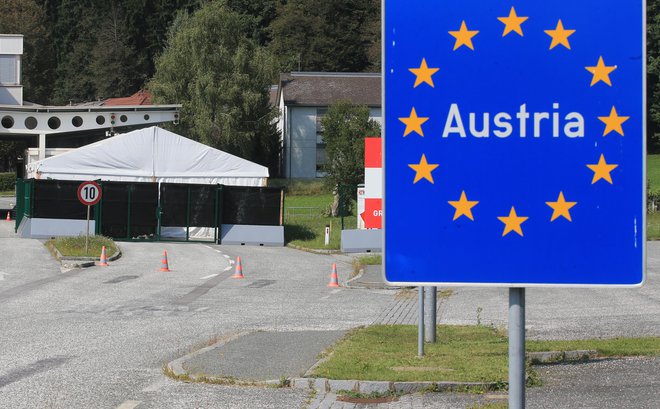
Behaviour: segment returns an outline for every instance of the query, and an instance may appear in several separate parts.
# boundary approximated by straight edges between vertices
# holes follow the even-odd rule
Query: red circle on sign
[[[92,181],[88,181],[82,183],[77,190],[77,195],[80,202],[84,205],[90,206],[96,204],[100,201],[101,197],[101,189],[98,183]]]

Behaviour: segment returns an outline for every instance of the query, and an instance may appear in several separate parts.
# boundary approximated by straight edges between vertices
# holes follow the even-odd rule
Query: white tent
[[[158,127],[150,127],[112,137],[57,156],[51,157],[28,165],[27,178],[70,180],[94,180],[177,183],[216,184],[243,186],[265,186],[269,175],[266,167],[257,164],[197,142]]]

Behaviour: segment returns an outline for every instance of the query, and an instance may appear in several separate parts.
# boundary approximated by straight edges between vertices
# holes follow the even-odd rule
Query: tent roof
[[[268,178],[268,168],[197,142],[161,128],[154,126],[118,135],[80,148],[73,151],[35,162],[32,166],[33,170],[55,178],[59,175],[88,175],[112,180],[112,176],[123,177],[150,178],[215,178],[219,177],[250,178]]]

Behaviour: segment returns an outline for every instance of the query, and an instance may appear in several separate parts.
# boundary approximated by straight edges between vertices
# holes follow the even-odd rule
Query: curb
[[[323,255],[336,254],[344,254],[338,249],[329,250],[319,249],[313,249],[300,246],[289,243],[285,245],[287,247],[302,251],[308,252],[310,253]]]
[[[530,352],[526,353],[526,357],[532,365],[539,364],[549,364],[581,361],[585,361],[593,359],[597,356],[597,350],[574,350],[572,351],[558,351],[536,352]]]
[[[470,390],[489,391],[506,389],[507,383],[497,382],[434,382],[430,381],[418,382],[365,381],[351,380],[335,380],[324,378],[292,378],[290,381],[290,387],[298,389],[312,389],[322,393],[335,393],[344,390],[367,394],[372,393],[386,393],[390,392],[411,393],[426,391],[449,392],[462,392]]]
[[[190,373],[185,369],[184,365],[186,361],[206,352],[207,352],[255,331],[243,331],[228,336],[220,340],[209,346],[200,349],[185,355],[182,357],[170,362],[166,365],[168,370],[172,372],[176,378],[188,378],[193,381],[221,381],[227,379],[221,377],[202,374],[194,374]],[[279,380],[275,381],[266,381],[265,383],[275,382],[279,384]]]
[[[405,287],[393,286],[389,286],[382,282],[368,282],[358,283],[354,284],[353,282],[361,278],[364,273],[365,269],[360,269],[358,274],[354,277],[346,281],[345,286],[349,288],[364,289],[377,289],[394,290],[403,288]]]
[[[51,249],[55,251],[56,257],[60,262],[63,267],[72,268],[83,268],[95,266],[98,259],[95,257],[64,257],[59,251],[56,247],[52,246]],[[117,248],[117,252],[115,254],[108,258],[108,261],[114,261],[118,259],[123,255],[119,246],[115,244]]]

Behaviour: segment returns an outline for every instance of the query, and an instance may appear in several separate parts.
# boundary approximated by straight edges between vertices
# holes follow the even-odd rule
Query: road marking
[[[221,253],[223,252],[220,250],[215,249],[216,252]]]
[[[222,255],[227,259],[231,258],[229,257],[231,256],[226,255]]]
[[[119,409],[133,409],[138,406],[141,402],[142,401],[138,401],[128,400],[130,401],[126,401],[116,408]]]
[[[5,276],[8,275],[7,273],[0,271],[0,281],[4,281],[5,280]]]
[[[211,274],[201,278],[199,279],[204,280],[215,277],[219,274],[215,273],[217,274]]]
[[[335,294],[341,291],[341,289],[335,289],[331,291],[330,294],[323,297],[320,299],[323,300],[328,299],[330,296],[331,295]]]
[[[225,268],[224,271],[228,271],[232,269],[232,268],[233,267],[229,266]]]
[[[202,312],[210,309],[210,307],[201,307],[197,309],[196,308],[195,312]]]

